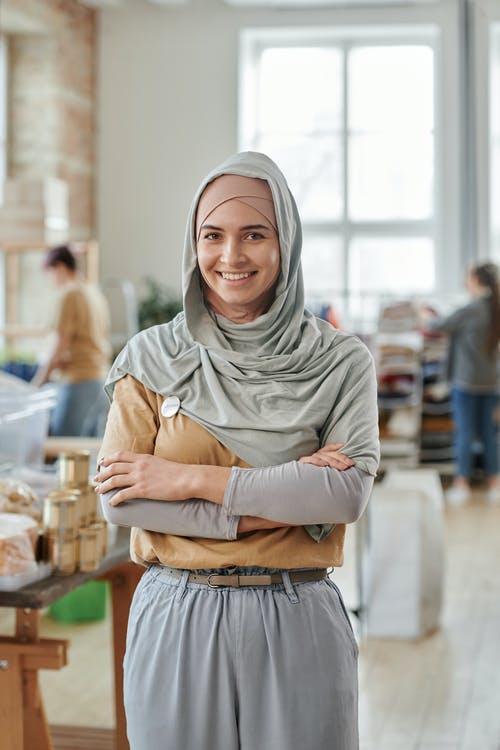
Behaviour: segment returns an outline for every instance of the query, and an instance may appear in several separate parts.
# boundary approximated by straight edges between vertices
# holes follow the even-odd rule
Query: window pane
[[[431,135],[419,135],[401,132],[388,135],[354,135],[350,139],[349,184],[349,217],[353,220],[413,219],[429,219],[433,213],[433,139]]]
[[[426,46],[383,46],[377,47],[359,47],[351,50],[348,57],[349,137],[349,218],[353,220],[428,219],[433,215],[434,189],[434,155],[433,130],[434,125],[433,50]]]
[[[315,234],[305,231],[303,240],[302,263],[306,296],[311,297],[317,297],[321,294],[343,289],[344,259],[341,239],[336,236]]]
[[[433,56],[433,49],[427,46],[376,46],[351,49],[348,62],[349,98],[349,126],[350,130],[378,132],[398,131],[403,130],[407,132],[428,132],[434,129]]]
[[[393,237],[373,237],[371,238],[357,238],[352,241],[349,253],[349,287],[353,292],[376,291],[398,294],[431,292],[434,286],[434,247],[431,238]]]
[[[307,221],[338,220],[343,212],[343,162],[340,132],[342,124],[343,93],[342,54],[338,48],[323,48],[292,47],[288,48],[269,48],[263,51],[259,65],[256,121],[253,141],[246,146],[266,153],[278,163],[284,172],[297,201],[302,218]]]
[[[255,144],[256,150],[264,152],[276,161],[284,173],[298,205],[301,218],[306,221],[337,220],[343,211],[341,142],[339,137],[329,136],[276,136],[263,134]]]
[[[340,50],[333,48],[292,48],[268,48],[262,54],[259,74],[259,108],[258,129],[262,132],[301,133],[320,134],[326,131],[338,130],[341,126],[342,82],[341,68],[342,62]]]
[[[491,78],[491,116],[491,127],[492,133],[496,136],[500,136],[500,95],[499,91],[500,81],[500,26],[497,26],[492,36]]]

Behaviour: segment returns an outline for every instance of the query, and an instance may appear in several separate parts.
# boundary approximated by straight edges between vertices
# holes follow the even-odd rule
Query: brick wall
[[[2,11],[5,18],[13,17],[17,19],[18,29],[8,29],[10,85],[9,98],[9,153],[8,176],[57,177],[65,180],[69,187],[69,207],[70,239],[84,239],[95,235],[95,164],[96,12],[79,4],[76,0],[2,0]],[[31,29],[29,33],[22,33],[23,28]]]

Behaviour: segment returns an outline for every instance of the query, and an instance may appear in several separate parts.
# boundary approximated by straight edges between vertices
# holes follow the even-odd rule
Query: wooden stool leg
[[[24,669],[22,673],[22,695],[23,715],[22,720],[24,728],[24,749],[29,750],[35,747],[39,750],[52,750],[53,747],[38,680],[38,671]],[[40,610],[31,610],[17,609],[16,614],[16,638],[28,643],[37,643],[41,640],[39,634],[40,622]]]
[[[49,727],[46,716],[38,680],[38,675],[37,671],[29,670],[24,670],[23,675],[24,736],[24,746],[25,750],[36,748],[40,750],[52,750],[53,746],[50,735]]]
[[[11,654],[5,659],[0,646],[0,735],[2,741],[9,750],[25,750],[24,738],[23,703],[21,660],[20,656]]]
[[[136,587],[145,569],[132,563],[126,563],[115,568],[107,580],[110,580],[112,589],[113,631],[113,641],[115,689],[116,750],[130,750],[126,734],[126,721],[123,702],[123,660],[125,653],[126,635],[129,611],[132,598]]]

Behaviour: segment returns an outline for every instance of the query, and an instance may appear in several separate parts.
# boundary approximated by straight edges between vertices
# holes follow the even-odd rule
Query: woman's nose
[[[242,250],[241,245],[238,239],[234,238],[227,238],[223,246],[222,253],[222,260],[229,265],[237,263],[241,259],[242,255]]]

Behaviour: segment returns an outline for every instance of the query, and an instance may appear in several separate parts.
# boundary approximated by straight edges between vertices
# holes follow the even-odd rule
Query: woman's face
[[[275,287],[280,271],[280,251],[278,235],[268,220],[256,209],[236,199],[232,199],[222,204],[211,212],[201,227],[197,244],[197,257],[203,285],[205,300],[214,311],[235,322],[243,323],[253,320],[267,311],[274,300]]]
[[[471,296],[476,296],[482,292],[484,292],[484,287],[481,285],[477,276],[472,270],[469,270],[466,277],[466,286],[467,290]]]

